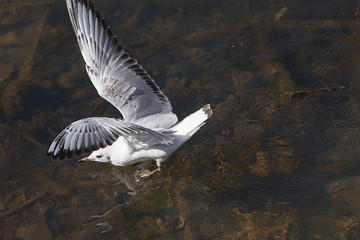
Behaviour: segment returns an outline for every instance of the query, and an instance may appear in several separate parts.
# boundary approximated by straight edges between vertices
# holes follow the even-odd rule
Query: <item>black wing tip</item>
[[[94,151],[94,150],[91,149],[87,150],[84,149],[83,151],[79,150],[73,150],[71,151],[62,149],[56,154],[55,155],[53,151],[49,152],[47,152],[46,157],[47,157],[53,160],[59,160],[61,161],[66,160],[70,160],[75,157],[79,157],[85,154],[88,154]],[[96,149],[97,150],[100,148]]]
[[[96,10],[94,6],[90,0],[76,0],[79,2],[83,5],[87,7],[89,9],[90,9],[95,12]]]
[[[131,69],[131,67],[135,66],[137,69],[139,65],[138,65],[136,60],[134,58],[130,58],[128,59],[123,63],[124,65],[125,66]]]
[[[124,49],[122,45],[118,43],[118,47],[116,48],[115,52],[120,52],[124,51]]]
[[[112,33],[109,26],[106,23],[104,19],[101,15],[99,11],[98,11],[90,0],[72,0],[78,2],[79,2],[94,14],[94,15],[101,24],[102,25],[105,30],[106,28],[106,30],[110,37],[111,36],[116,38]],[[117,43],[117,40],[116,41]]]
[[[46,155],[46,157],[50,158],[54,160],[55,160],[53,153],[53,152],[48,151]]]

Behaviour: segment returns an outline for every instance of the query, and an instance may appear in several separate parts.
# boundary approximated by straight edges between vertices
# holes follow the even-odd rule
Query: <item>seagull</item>
[[[66,0],[67,7],[72,25],[76,35],[79,47],[85,63],[85,68],[90,79],[100,96],[109,102],[120,111],[122,118],[94,117],[85,118],[72,123],[63,130],[54,140],[48,149],[47,156],[53,159],[67,159],[87,153],[92,153],[87,157],[82,159],[78,162],[94,161],[99,162],[107,162],[117,166],[124,166],[150,160],[155,160],[158,168],[151,173],[158,170],[167,157],[195,134],[213,114],[211,107],[207,104],[197,111],[191,114],[179,122],[177,116],[172,111],[172,107],[168,99],[145,70],[118,42],[108,26],[89,0]]]

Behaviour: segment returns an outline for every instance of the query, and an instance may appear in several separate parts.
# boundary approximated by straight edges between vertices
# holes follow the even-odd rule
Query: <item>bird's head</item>
[[[110,162],[110,157],[104,154],[102,151],[98,150],[99,151],[95,151],[89,155],[89,156],[78,161],[79,163],[84,162],[96,161],[97,162]]]

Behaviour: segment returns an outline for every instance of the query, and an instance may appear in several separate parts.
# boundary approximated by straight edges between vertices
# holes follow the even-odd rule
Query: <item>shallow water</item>
[[[356,239],[360,239],[360,144],[360,46],[359,3],[355,1],[250,1],[220,0],[180,1],[93,1],[95,5],[122,43],[153,77],[171,101],[175,112],[182,118],[207,103],[211,103],[215,114],[193,138],[167,159],[159,173],[136,183],[133,175],[140,171],[157,167],[152,163],[121,168],[107,164],[89,163],[77,164],[77,159],[62,162],[52,161],[45,157],[47,148],[55,136],[68,124],[78,119],[91,116],[120,116],[117,110],[98,96],[87,76],[65,6],[65,0],[13,0],[0,2],[0,172],[0,239]]]

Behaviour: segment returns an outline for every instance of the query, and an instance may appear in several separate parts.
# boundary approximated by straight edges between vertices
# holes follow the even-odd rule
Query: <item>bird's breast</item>
[[[124,138],[120,136],[111,146],[107,147],[107,151],[109,155],[111,163],[118,166],[124,166],[147,160],[154,159],[164,158],[167,156],[167,152],[160,148],[156,146],[145,146],[131,143]]]

